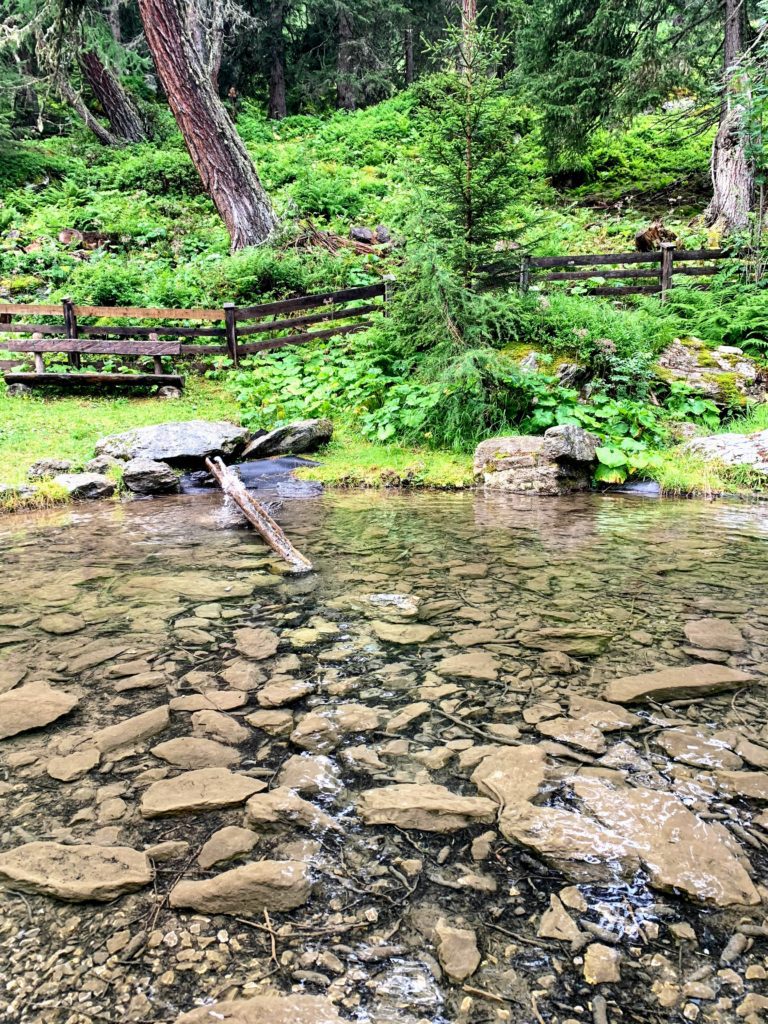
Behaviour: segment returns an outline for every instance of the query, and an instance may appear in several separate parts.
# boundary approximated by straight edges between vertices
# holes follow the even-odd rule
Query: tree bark
[[[146,38],[158,74],[194,165],[229,232],[233,250],[264,243],[277,227],[277,221],[270,202],[247,151],[216,93],[209,74],[188,31],[180,5],[184,0],[138,0]]]
[[[725,0],[725,13],[723,54],[725,90],[719,126],[713,145],[710,166],[713,190],[713,196],[705,215],[706,223],[722,234],[740,230],[747,226],[754,201],[754,169],[746,153],[742,127],[745,110],[736,93],[740,78],[738,66],[744,46],[745,32],[745,0]]]
[[[122,141],[110,132],[88,109],[82,98],[66,79],[60,77],[56,83],[56,87],[64,100],[70,105],[101,144],[108,146],[119,146]]]
[[[139,114],[128,95],[115,75],[106,67],[97,53],[91,49],[82,54],[79,62],[83,73],[93,93],[98,100],[109,122],[112,132],[117,138],[130,142],[141,142],[147,140],[148,134]]]
[[[182,7],[184,11],[184,19],[188,34],[194,44],[201,62],[207,73],[216,92],[218,92],[218,85],[223,49],[225,26],[225,0],[182,0]]]
[[[412,25],[409,24],[406,28],[404,34],[405,73],[405,82],[406,86],[410,86],[416,79],[415,66],[414,34]]]
[[[352,17],[347,10],[342,8],[338,15],[338,54],[337,69],[338,73],[337,92],[337,108],[352,111],[356,109],[356,99],[354,85],[354,41]]]
[[[269,91],[268,114],[269,118],[275,120],[281,120],[287,116],[285,61],[285,40],[284,36],[285,8],[284,0],[271,0],[269,13],[271,61],[269,81]]]

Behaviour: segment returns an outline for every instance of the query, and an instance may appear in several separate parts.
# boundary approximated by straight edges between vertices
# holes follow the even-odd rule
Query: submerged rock
[[[95,451],[97,455],[109,455],[120,460],[145,459],[181,465],[202,463],[206,457],[230,457],[244,447],[251,435],[248,429],[226,422],[213,422],[201,420],[171,422],[130,430],[120,434],[108,436],[97,441]]]
[[[132,892],[149,884],[154,874],[147,855],[127,847],[111,847],[85,844],[69,846],[53,842],[32,842],[0,855],[0,880],[24,892],[40,893],[68,901],[109,901],[125,893]]]
[[[163,705],[99,730],[92,735],[91,742],[103,754],[150,738],[167,728],[170,723],[170,713],[168,705]]]
[[[344,737],[351,734],[366,732],[378,729],[381,724],[381,716],[379,712],[362,704],[346,704],[342,705],[330,705],[314,710],[303,717],[291,735],[291,741],[298,746],[313,753],[326,753],[336,748]]]
[[[179,737],[164,742],[152,748],[150,752],[155,756],[173,765],[186,769],[197,769],[215,767],[230,767],[239,762],[241,758],[239,751],[232,747],[224,745],[214,740],[192,737]]]
[[[393,623],[379,620],[375,620],[370,624],[373,631],[379,639],[385,642],[403,645],[416,645],[428,642],[438,636],[440,632],[438,628],[423,624],[413,623]]]
[[[324,997],[305,995],[293,995],[287,996],[270,994],[213,1003],[184,1013],[176,1019],[175,1024],[344,1024],[334,1005]]]
[[[732,652],[739,652],[745,650],[746,642],[740,630],[734,625],[730,621],[714,617],[708,617],[687,622],[684,627],[685,635],[691,644],[709,650]]]
[[[266,793],[262,793],[250,798],[246,804],[245,823],[249,828],[260,829],[267,825],[298,825],[307,829],[323,831],[337,831],[341,828],[330,816],[286,787],[281,786]]]
[[[72,711],[79,703],[78,698],[72,694],[55,689],[45,682],[30,682],[0,695],[0,740],[34,729],[46,726]]]
[[[250,829],[237,826],[226,826],[213,834],[203,846],[197,858],[197,862],[204,871],[220,863],[228,861],[250,852],[258,843],[259,836]]]
[[[361,792],[358,801],[358,813],[367,825],[390,824],[407,829],[415,829],[432,832],[451,832],[479,823],[489,824],[495,821],[497,812],[496,804],[487,798],[458,796],[443,786],[433,784],[397,784]]]
[[[573,782],[574,792],[585,808],[607,827],[622,835],[627,846],[636,851],[648,873],[651,886],[662,890],[681,893],[694,900],[722,907],[737,905],[755,905],[760,903],[760,897],[743,864],[741,849],[726,828],[715,822],[704,822],[673,795],[638,787],[614,786],[599,779],[580,777]]]
[[[477,969],[481,960],[475,932],[471,929],[451,927],[442,917],[435,926],[435,933],[438,957],[441,966],[451,981],[462,982],[472,975]]]
[[[264,860],[238,867],[202,881],[181,880],[171,891],[169,899],[171,907],[192,909],[205,914],[229,914],[260,917],[264,911],[281,912],[294,909],[307,903],[312,889],[308,865],[302,862]]]
[[[245,803],[248,797],[264,789],[266,784],[260,780],[232,772],[225,768],[206,768],[186,772],[172,779],[163,779],[150,785],[142,796],[140,810],[143,817],[154,818],[183,813],[202,812]]]
[[[328,419],[307,419],[285,424],[255,438],[248,444],[242,454],[242,459],[255,459],[278,455],[297,454],[310,452],[329,442],[333,433],[333,423]]]
[[[279,644],[279,636],[271,630],[266,628],[257,628],[245,627],[235,631],[234,636],[236,647],[239,653],[254,660],[263,660],[273,656],[277,651]]]
[[[636,675],[619,678],[608,685],[604,694],[606,700],[622,704],[651,699],[659,701],[699,696],[753,684],[758,680],[742,671],[715,664],[703,664],[684,667],[674,667]]]
[[[658,745],[673,759],[695,767],[725,769],[739,769],[742,765],[742,759],[730,750],[726,744],[719,740],[701,734],[692,729],[677,728],[665,730],[655,738]]]

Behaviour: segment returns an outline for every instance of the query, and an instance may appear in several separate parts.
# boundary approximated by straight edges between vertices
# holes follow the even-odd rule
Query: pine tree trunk
[[[93,93],[98,100],[108,120],[113,134],[119,139],[129,142],[147,141],[148,135],[139,114],[119,81],[104,64],[97,53],[92,50],[81,54],[80,63],[82,71]]]
[[[722,234],[740,230],[747,226],[754,201],[754,170],[746,154],[742,128],[744,110],[736,95],[739,78],[738,65],[744,46],[745,25],[744,0],[725,0],[724,61],[726,92],[722,106],[720,124],[712,147],[711,168],[713,196],[705,216],[706,223]]]
[[[346,10],[341,9],[338,16],[338,63],[337,102],[338,108],[353,111],[356,107],[355,91],[353,82],[354,68],[354,42],[352,18]]]
[[[248,153],[217,95],[208,72],[185,25],[180,0],[139,0],[139,7],[147,41],[160,80],[193,162],[207,191],[229,231],[233,250],[264,243],[275,230],[277,223],[271,204]]]
[[[269,11],[271,52],[271,62],[269,82],[269,91],[268,114],[269,118],[275,120],[281,120],[287,116],[285,61],[285,48],[284,29],[285,9],[284,0],[272,0]]]
[[[94,135],[102,145],[111,146],[119,146],[122,142],[106,128],[88,109],[81,96],[66,79],[60,78],[56,82],[57,89],[63,99],[69,104],[82,120],[86,126]]]

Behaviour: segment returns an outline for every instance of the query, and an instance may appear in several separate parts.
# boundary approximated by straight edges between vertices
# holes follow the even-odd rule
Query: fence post
[[[64,321],[68,339],[77,339],[78,335],[77,321],[73,303],[70,297],[66,297],[62,301]],[[80,353],[69,353],[68,360],[70,365],[76,368],[80,368],[81,364]]]
[[[661,243],[660,289],[661,287],[660,300],[662,304],[666,301],[668,291],[672,286],[672,280],[675,244],[669,242]]]
[[[519,291],[524,294],[529,290],[530,284],[531,257],[527,255],[523,255],[521,259],[519,282]]]
[[[234,367],[238,367],[239,363],[238,357],[237,336],[236,309],[234,303],[224,303],[226,338],[228,353]]]
[[[384,287],[384,314],[385,318],[389,316],[389,307],[397,278],[392,274],[388,274],[383,277]]]

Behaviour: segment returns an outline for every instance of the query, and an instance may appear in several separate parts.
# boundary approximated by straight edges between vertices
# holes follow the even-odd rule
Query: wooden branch
[[[282,557],[299,574],[313,571],[313,564],[294,547],[277,522],[269,515],[264,507],[252,497],[243,483],[234,472],[226,467],[219,456],[213,460],[206,458],[206,465],[224,492],[240,509],[246,518],[261,536],[270,548]]]

